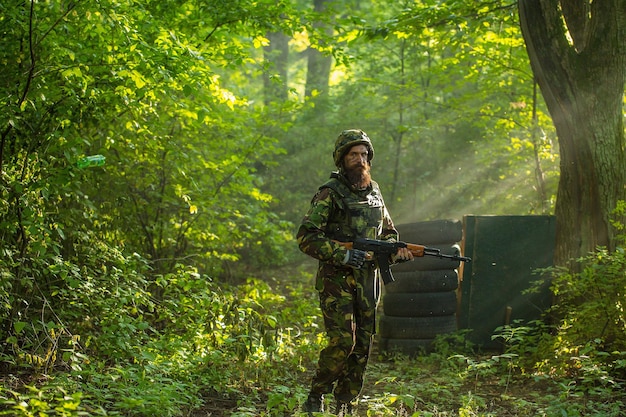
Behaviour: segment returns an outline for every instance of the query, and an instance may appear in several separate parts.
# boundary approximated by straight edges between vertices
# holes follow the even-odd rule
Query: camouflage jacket
[[[297,233],[297,238],[300,249],[308,255],[320,261],[316,286],[320,290],[322,276],[326,276],[334,274],[343,275],[353,272],[351,268],[344,266],[342,262],[348,250],[334,241],[350,242],[357,238],[362,237],[385,240],[398,240],[398,235],[386,207],[381,193],[377,183],[373,181],[367,189],[360,191],[352,189],[348,184],[344,176],[337,172],[333,172],[329,181],[322,185],[313,198],[309,209],[302,221]],[[370,263],[367,269],[373,270],[376,266]]]

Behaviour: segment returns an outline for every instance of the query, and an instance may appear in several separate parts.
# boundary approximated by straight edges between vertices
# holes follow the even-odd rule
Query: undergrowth
[[[16,338],[8,341],[15,355],[4,354],[0,406],[0,415],[23,416],[299,416],[319,350],[324,343],[317,302],[310,273],[292,271],[283,277],[261,280],[254,277],[231,287],[221,286],[182,267],[177,273],[156,280],[158,288],[130,300],[125,314],[109,315],[99,324],[109,330],[92,331],[87,339],[56,324],[39,327],[47,332],[47,343],[39,349],[39,361],[33,360],[18,342],[17,336],[29,330],[26,326],[15,330]],[[368,367],[365,386],[354,414],[364,416],[621,416],[626,412],[626,368],[624,290],[626,259],[622,247],[611,253],[602,249],[580,260],[580,273],[551,270],[551,286],[559,301],[550,312],[554,321],[516,322],[498,329],[493,337],[502,342],[503,351],[484,352],[468,343],[465,331],[438,337],[431,352],[409,357],[376,350]],[[96,316],[82,327],[99,325]],[[333,396],[327,396],[325,403],[329,409]]]

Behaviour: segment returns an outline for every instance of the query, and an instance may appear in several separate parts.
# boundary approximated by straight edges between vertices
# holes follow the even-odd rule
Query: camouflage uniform
[[[311,205],[300,226],[297,235],[299,247],[305,253],[319,260],[316,282],[329,345],[320,352],[317,371],[311,386],[311,395],[321,398],[323,394],[332,392],[339,403],[348,403],[357,397],[361,390],[366,366],[375,329],[375,313],[380,293],[380,282],[375,262],[368,262],[359,270],[342,264],[348,249],[332,241],[351,242],[360,237],[387,240],[397,240],[397,232],[386,208],[378,185],[373,181],[366,190],[356,190],[350,187],[341,171],[332,173],[329,181],[322,185],[311,201]]]

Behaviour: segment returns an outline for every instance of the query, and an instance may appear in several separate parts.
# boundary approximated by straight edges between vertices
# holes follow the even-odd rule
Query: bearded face
[[[343,166],[345,174],[351,185],[356,189],[365,189],[371,184],[370,165],[368,159],[368,148],[364,145],[360,145],[356,145],[349,149],[343,159]]]

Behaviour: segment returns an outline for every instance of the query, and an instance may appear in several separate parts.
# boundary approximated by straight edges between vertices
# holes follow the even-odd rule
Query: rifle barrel
[[[454,255],[444,254],[438,249],[434,248],[425,248],[424,253],[425,255],[434,256],[440,258],[444,258],[454,260],[456,260],[469,263],[470,261],[471,263],[471,258],[462,256],[455,254]]]

